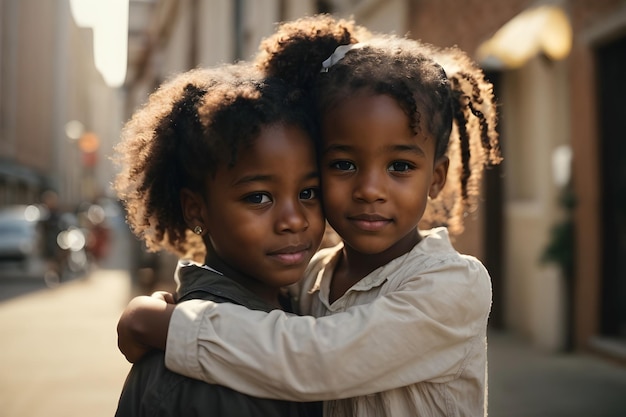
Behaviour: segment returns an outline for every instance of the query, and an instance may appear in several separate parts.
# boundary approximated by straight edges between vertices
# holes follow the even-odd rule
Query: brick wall
[[[472,56],[480,43],[487,39],[506,22],[535,2],[528,0],[411,0],[410,21],[407,25],[411,37],[440,46],[451,46],[456,45]]]

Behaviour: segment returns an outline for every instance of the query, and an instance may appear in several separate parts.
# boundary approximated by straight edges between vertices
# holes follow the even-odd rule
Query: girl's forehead
[[[368,129],[392,129],[395,131],[401,131],[410,130],[410,119],[406,112],[400,105],[395,98],[385,94],[370,94],[359,94],[347,97],[338,102],[334,106],[324,113],[322,120],[324,132],[336,130],[349,130],[355,132],[367,133]]]
[[[416,132],[411,127],[410,120],[404,109],[397,102],[394,98],[384,94],[371,95],[352,97],[343,101],[341,105],[325,115],[323,123],[323,145],[324,151],[335,150],[374,152],[416,151],[427,154],[434,153],[434,140],[425,129],[420,129]]]
[[[343,97],[336,99],[332,105],[324,112],[326,117],[335,113],[340,113],[349,112],[357,110],[366,110],[370,111],[374,110],[391,109],[398,109],[402,110],[401,106],[397,99],[387,94],[374,92],[369,89],[362,89],[346,93]]]
[[[243,160],[247,164],[250,160],[254,161],[261,158],[266,159],[270,156],[290,150],[306,148],[314,150],[314,139],[301,127],[296,125],[279,122],[261,126],[258,134],[240,147],[237,153],[237,161]],[[297,156],[302,158],[309,154],[298,154]]]

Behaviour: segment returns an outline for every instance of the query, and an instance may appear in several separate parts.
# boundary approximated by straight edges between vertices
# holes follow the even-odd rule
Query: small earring
[[[202,226],[198,225],[194,227],[193,232],[198,235],[201,235],[203,233],[203,229]]]

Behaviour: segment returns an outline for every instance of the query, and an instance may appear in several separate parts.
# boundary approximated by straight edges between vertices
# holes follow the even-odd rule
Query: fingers
[[[175,304],[175,300],[173,294],[166,291],[156,291],[151,294],[151,297],[159,299],[169,304]]]

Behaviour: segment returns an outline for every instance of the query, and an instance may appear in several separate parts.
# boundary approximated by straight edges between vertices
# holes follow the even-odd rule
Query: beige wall
[[[339,0],[331,1],[335,8],[335,15],[343,17],[353,17],[357,23],[364,26],[373,31],[395,33],[403,35],[407,32],[409,23],[407,19],[409,7],[409,2],[405,0],[363,0],[357,1]]]
[[[506,159],[504,170],[506,250],[505,265],[506,286],[504,302],[506,306],[505,322],[509,328],[519,331],[541,346],[560,348],[565,341],[553,341],[554,331],[550,328],[543,329],[542,321],[558,322],[559,310],[553,311],[553,307],[561,302],[563,295],[561,285],[548,285],[547,280],[562,280],[546,275],[546,267],[540,260],[549,240],[552,227],[563,216],[558,207],[559,191],[554,181],[552,167],[552,153],[558,146],[569,142],[568,96],[566,83],[567,77],[567,65],[562,62],[552,62],[536,57],[519,70],[505,72],[501,95],[503,126],[503,151]]]
[[[41,172],[47,172],[53,168],[54,160],[50,157],[53,153],[54,123],[54,104],[53,99],[55,75],[54,59],[56,54],[54,25],[56,20],[49,17],[58,15],[53,2],[38,2],[34,0],[20,1],[19,13],[14,17],[18,19],[17,30],[17,70],[14,81],[17,87],[16,95],[14,101],[16,106],[15,155],[16,160]]]
[[[234,2],[230,0],[199,0],[200,9],[197,13],[201,16],[198,27],[199,31],[198,45],[198,65],[203,66],[208,66],[226,62],[231,62],[234,58],[234,21],[232,17],[233,13]]]

